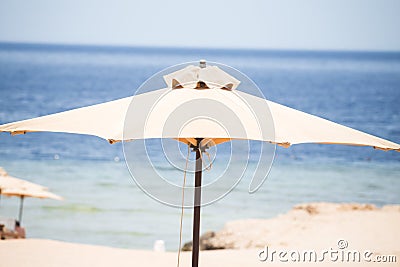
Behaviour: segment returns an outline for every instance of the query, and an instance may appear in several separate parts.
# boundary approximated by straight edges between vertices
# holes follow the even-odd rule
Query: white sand
[[[350,248],[367,249],[383,251],[400,251],[400,205],[385,206],[379,209],[372,205],[356,204],[312,203],[296,205],[291,211],[272,219],[252,219],[228,222],[222,230],[217,233],[216,239],[220,239],[222,243],[231,244],[231,247],[236,249],[261,248],[267,245],[274,247],[305,248],[328,248],[337,246],[337,241],[343,239],[347,241]]]
[[[230,243],[236,249],[200,252],[200,266],[289,266],[293,262],[281,263],[277,259],[272,263],[268,261],[262,262],[258,260],[258,254],[261,248],[268,244],[270,250],[302,251],[307,249],[317,251],[332,248],[338,250],[337,241],[341,239],[348,241],[348,250],[357,250],[361,252],[367,249],[374,252],[373,256],[380,255],[397,255],[397,263],[377,263],[369,262],[351,263],[331,262],[327,259],[323,262],[323,266],[400,266],[400,206],[387,206],[381,209],[377,209],[372,206],[363,206],[352,204],[337,204],[319,203],[298,206],[286,214],[267,220],[259,220],[255,219],[231,222],[221,231],[217,233],[216,240],[220,242]],[[176,266],[177,252],[158,252],[122,249],[38,239],[27,239],[25,240],[12,240],[0,241],[0,266],[34,266],[39,267],[62,266]],[[181,259],[181,266],[191,266],[190,252],[183,252]],[[320,263],[294,263],[295,266],[321,265]]]
[[[69,243],[57,241],[36,239],[27,239],[25,240],[9,240],[0,242],[0,266],[7,266],[14,267],[25,266],[48,267],[61,267],[82,266],[103,267],[116,266],[120,267],[129,266],[176,266],[177,262],[177,252],[157,252],[137,250],[120,249],[98,246]],[[223,250],[219,251],[201,251],[200,266],[251,266],[260,263],[257,258],[257,250],[251,250],[235,251],[229,250]],[[181,266],[191,266],[191,256],[190,252],[185,252],[181,254]]]

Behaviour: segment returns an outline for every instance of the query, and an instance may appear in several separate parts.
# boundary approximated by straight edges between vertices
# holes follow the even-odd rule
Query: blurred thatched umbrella
[[[4,169],[0,167],[0,195],[21,197],[20,198],[19,220],[20,224],[22,219],[23,206],[23,202],[25,197],[41,198],[41,199],[50,198],[50,199],[63,200],[63,198],[53,193],[49,192],[47,188],[41,185],[37,184],[24,180],[10,176]]]

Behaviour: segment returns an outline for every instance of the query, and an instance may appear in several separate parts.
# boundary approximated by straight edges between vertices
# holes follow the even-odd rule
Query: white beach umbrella
[[[199,67],[192,65],[164,76],[166,87],[164,88],[117,100],[36,118],[0,125],[0,132],[9,132],[14,135],[41,131],[62,132],[93,135],[106,139],[111,143],[121,141],[154,138],[172,138],[190,145],[196,152],[196,169],[195,178],[193,249],[192,265],[197,266],[198,259],[199,229],[201,194],[200,190],[202,161],[201,152],[208,147],[232,140],[257,140],[288,147],[295,144],[306,143],[337,144],[367,146],[379,149],[400,151],[400,145],[366,133],[272,102],[260,97],[237,90],[240,81],[233,77],[216,66],[206,66],[203,61]],[[171,113],[183,114],[175,117],[183,120],[171,120]],[[195,105],[202,102],[203,106]]]

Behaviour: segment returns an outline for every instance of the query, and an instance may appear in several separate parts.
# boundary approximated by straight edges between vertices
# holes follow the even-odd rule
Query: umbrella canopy
[[[112,143],[124,140],[130,140],[150,138],[174,138],[186,143],[196,145],[195,138],[200,136],[204,138],[213,140],[214,145],[234,139],[244,139],[264,141],[287,147],[294,144],[307,143],[338,144],[365,146],[370,146],[378,149],[400,151],[400,145],[366,133],[285,106],[235,89],[238,85],[239,81],[215,66],[203,68],[189,66],[184,69],[164,76],[167,86],[166,88],[108,102],[31,119],[0,125],[0,132],[9,132],[13,135],[39,131],[60,132],[94,135],[105,139]],[[208,120],[199,118],[177,131],[176,127],[172,129],[166,127],[170,114],[184,103],[205,99],[216,102],[223,106],[229,107],[230,111],[222,115],[218,105],[207,107],[207,114],[229,119],[235,114],[245,130],[235,130],[235,126],[227,132],[217,123],[212,123]],[[268,123],[274,127],[268,131],[260,130],[260,124]],[[129,118],[129,124],[125,125],[126,116],[136,110],[135,116]],[[200,117],[204,111],[198,110],[198,114],[190,113],[194,117]],[[265,117],[268,122],[260,119],[260,115]]]
[[[63,200],[63,198],[62,197],[50,192],[46,190],[40,189],[19,188],[5,188],[7,189],[2,189],[1,194],[7,196],[28,197],[39,198],[44,199],[48,198],[58,200]]]
[[[8,190],[12,190],[16,189],[21,190],[25,190],[30,191],[28,190],[37,191],[43,191],[47,190],[47,188],[41,185],[37,184],[21,179],[10,176],[1,166],[0,169],[0,188],[2,195],[4,191]]]

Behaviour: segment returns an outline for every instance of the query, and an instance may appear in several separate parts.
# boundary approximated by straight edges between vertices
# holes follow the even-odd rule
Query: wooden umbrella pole
[[[200,218],[201,198],[201,194],[202,172],[202,161],[200,143],[201,139],[198,139],[197,146],[195,149],[196,153],[196,158],[195,181],[194,205],[193,229],[192,255],[192,267],[198,267],[199,255],[199,246],[200,224]]]
[[[22,217],[23,207],[24,196],[21,196],[20,198],[20,202],[19,217],[19,222],[21,225],[22,221]]]

